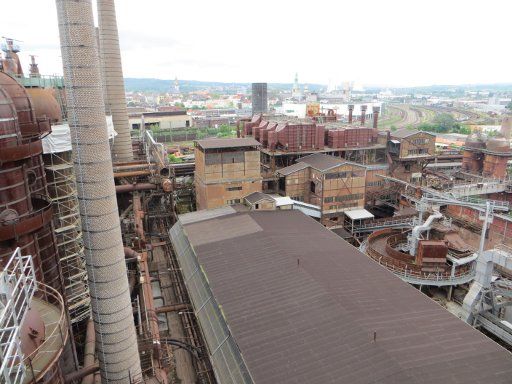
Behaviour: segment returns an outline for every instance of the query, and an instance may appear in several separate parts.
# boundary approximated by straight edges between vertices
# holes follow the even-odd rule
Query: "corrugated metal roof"
[[[398,138],[402,139],[415,134],[422,132],[424,133],[432,136],[435,137],[435,135],[429,132],[414,130],[416,129],[411,130],[406,128],[404,128],[390,133],[391,137]]]
[[[345,211],[345,215],[349,217],[350,219],[355,220],[367,219],[374,218],[374,215],[365,209],[355,209],[353,210]]]
[[[248,201],[250,204],[254,204],[258,202],[258,201],[265,200],[274,201],[274,199],[270,196],[264,193],[260,192],[254,192],[244,197],[244,199]]]
[[[284,168],[278,170],[277,173],[282,175],[285,176],[286,176],[297,171],[303,170],[304,169],[308,167],[308,164],[307,164],[300,162],[295,164],[294,164]]]
[[[225,138],[227,139],[209,139],[197,140],[196,142],[198,146],[204,149],[214,149],[243,147],[256,146],[262,146],[259,142],[252,138],[235,138],[231,139]]]
[[[296,211],[250,211],[185,225],[184,230],[196,255],[217,303],[255,383],[390,383],[426,384],[437,383],[493,384],[510,382],[512,371],[512,354],[457,318],[414,288],[401,280],[315,221]],[[239,229],[242,220],[246,230]]]
[[[364,168],[364,166],[360,164],[354,163],[338,157],[327,155],[320,153],[316,153],[301,158],[296,161],[303,162],[320,171],[323,172],[335,167],[345,164],[350,164],[359,167]]]

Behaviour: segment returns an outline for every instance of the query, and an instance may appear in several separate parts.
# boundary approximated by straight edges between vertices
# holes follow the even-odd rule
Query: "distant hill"
[[[189,92],[203,90],[207,89],[214,92],[216,91],[226,93],[235,93],[243,89],[245,89],[250,92],[251,83],[230,83],[189,80],[179,80],[179,84],[181,92]],[[125,78],[125,86],[127,91],[134,92],[140,91],[143,92],[160,92],[164,93],[173,89],[174,84],[174,80],[166,80],[150,78]],[[269,83],[268,85],[269,91],[275,91],[292,90],[293,84],[291,83]],[[318,84],[307,84],[310,91],[317,92],[325,88],[325,86]],[[302,83],[301,87],[305,85]]]

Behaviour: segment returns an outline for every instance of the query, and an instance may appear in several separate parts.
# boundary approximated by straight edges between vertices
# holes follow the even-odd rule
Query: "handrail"
[[[59,318],[56,323],[57,325],[50,334],[45,334],[44,342],[22,360],[27,367],[34,377],[32,379],[38,380],[49,371],[60,356],[68,338],[67,325],[67,318],[65,312],[64,300],[58,291],[51,287],[45,284],[39,283],[38,289],[35,294],[37,296],[41,295],[40,299],[43,300],[49,304],[60,309]],[[46,346],[47,347],[57,339],[60,339],[59,350],[47,364],[37,374],[34,370],[34,362],[36,362],[39,356],[39,352],[44,352]]]

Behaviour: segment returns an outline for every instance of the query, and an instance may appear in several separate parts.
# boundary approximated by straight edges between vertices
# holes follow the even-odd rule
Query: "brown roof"
[[[435,135],[429,132],[419,131],[414,129],[412,130],[405,128],[401,129],[391,132],[390,136],[394,138],[398,138],[400,139],[405,138],[412,135],[417,134],[421,132],[428,134],[432,136],[436,136]]]
[[[258,201],[265,200],[274,201],[274,199],[268,195],[264,193],[260,192],[254,192],[244,197],[244,199],[248,201],[250,204],[254,204],[258,202]]]
[[[359,164],[350,162],[338,157],[327,155],[320,153],[315,153],[317,154],[312,154],[301,158],[296,161],[303,162],[320,171],[325,171],[338,166],[348,163],[359,167],[364,168],[364,166]]]
[[[211,149],[232,148],[245,147],[262,146],[259,142],[252,138],[236,138],[230,139],[226,138],[224,139],[207,139],[197,140],[196,143],[198,146],[204,149]]]
[[[253,211],[245,213],[237,213],[185,224],[184,229],[218,304],[255,383],[323,383],[396,383],[419,384],[443,383],[486,384],[509,383],[512,372],[512,355],[507,351],[366,256],[312,219],[297,211]]]
[[[285,176],[286,176],[295,172],[308,168],[309,165],[305,163],[299,162],[300,163],[293,164],[287,167],[277,170],[277,173],[282,175]]]

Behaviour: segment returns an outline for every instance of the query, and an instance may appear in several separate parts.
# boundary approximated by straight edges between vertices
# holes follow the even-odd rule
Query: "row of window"
[[[239,199],[229,199],[226,201],[228,206],[229,205],[239,204],[242,201]]]
[[[337,172],[329,173],[325,174],[325,176],[326,180],[353,177],[365,177],[365,175],[364,171],[345,171],[341,172]]]
[[[363,194],[349,194],[340,196],[332,197],[325,197],[324,200],[325,203],[337,202],[341,202],[354,200],[358,200],[363,199]]]
[[[415,149],[412,149],[408,150],[408,154],[409,156],[414,155],[419,155],[428,154],[428,149],[424,148],[419,148]]]
[[[350,201],[352,202],[348,202],[340,206],[335,205],[331,205],[329,206],[329,210],[337,210],[339,207],[339,209],[343,209],[351,207],[356,207],[359,205],[357,201]]]
[[[370,187],[374,187],[383,186],[385,185],[385,181],[384,180],[381,180],[377,181],[370,181],[366,183],[366,186]]]
[[[416,138],[412,140],[412,143],[416,145],[424,145],[429,143],[429,139],[427,138]]]
[[[234,187],[227,187],[226,190],[229,191],[238,191],[242,190],[242,186],[236,186]]]

